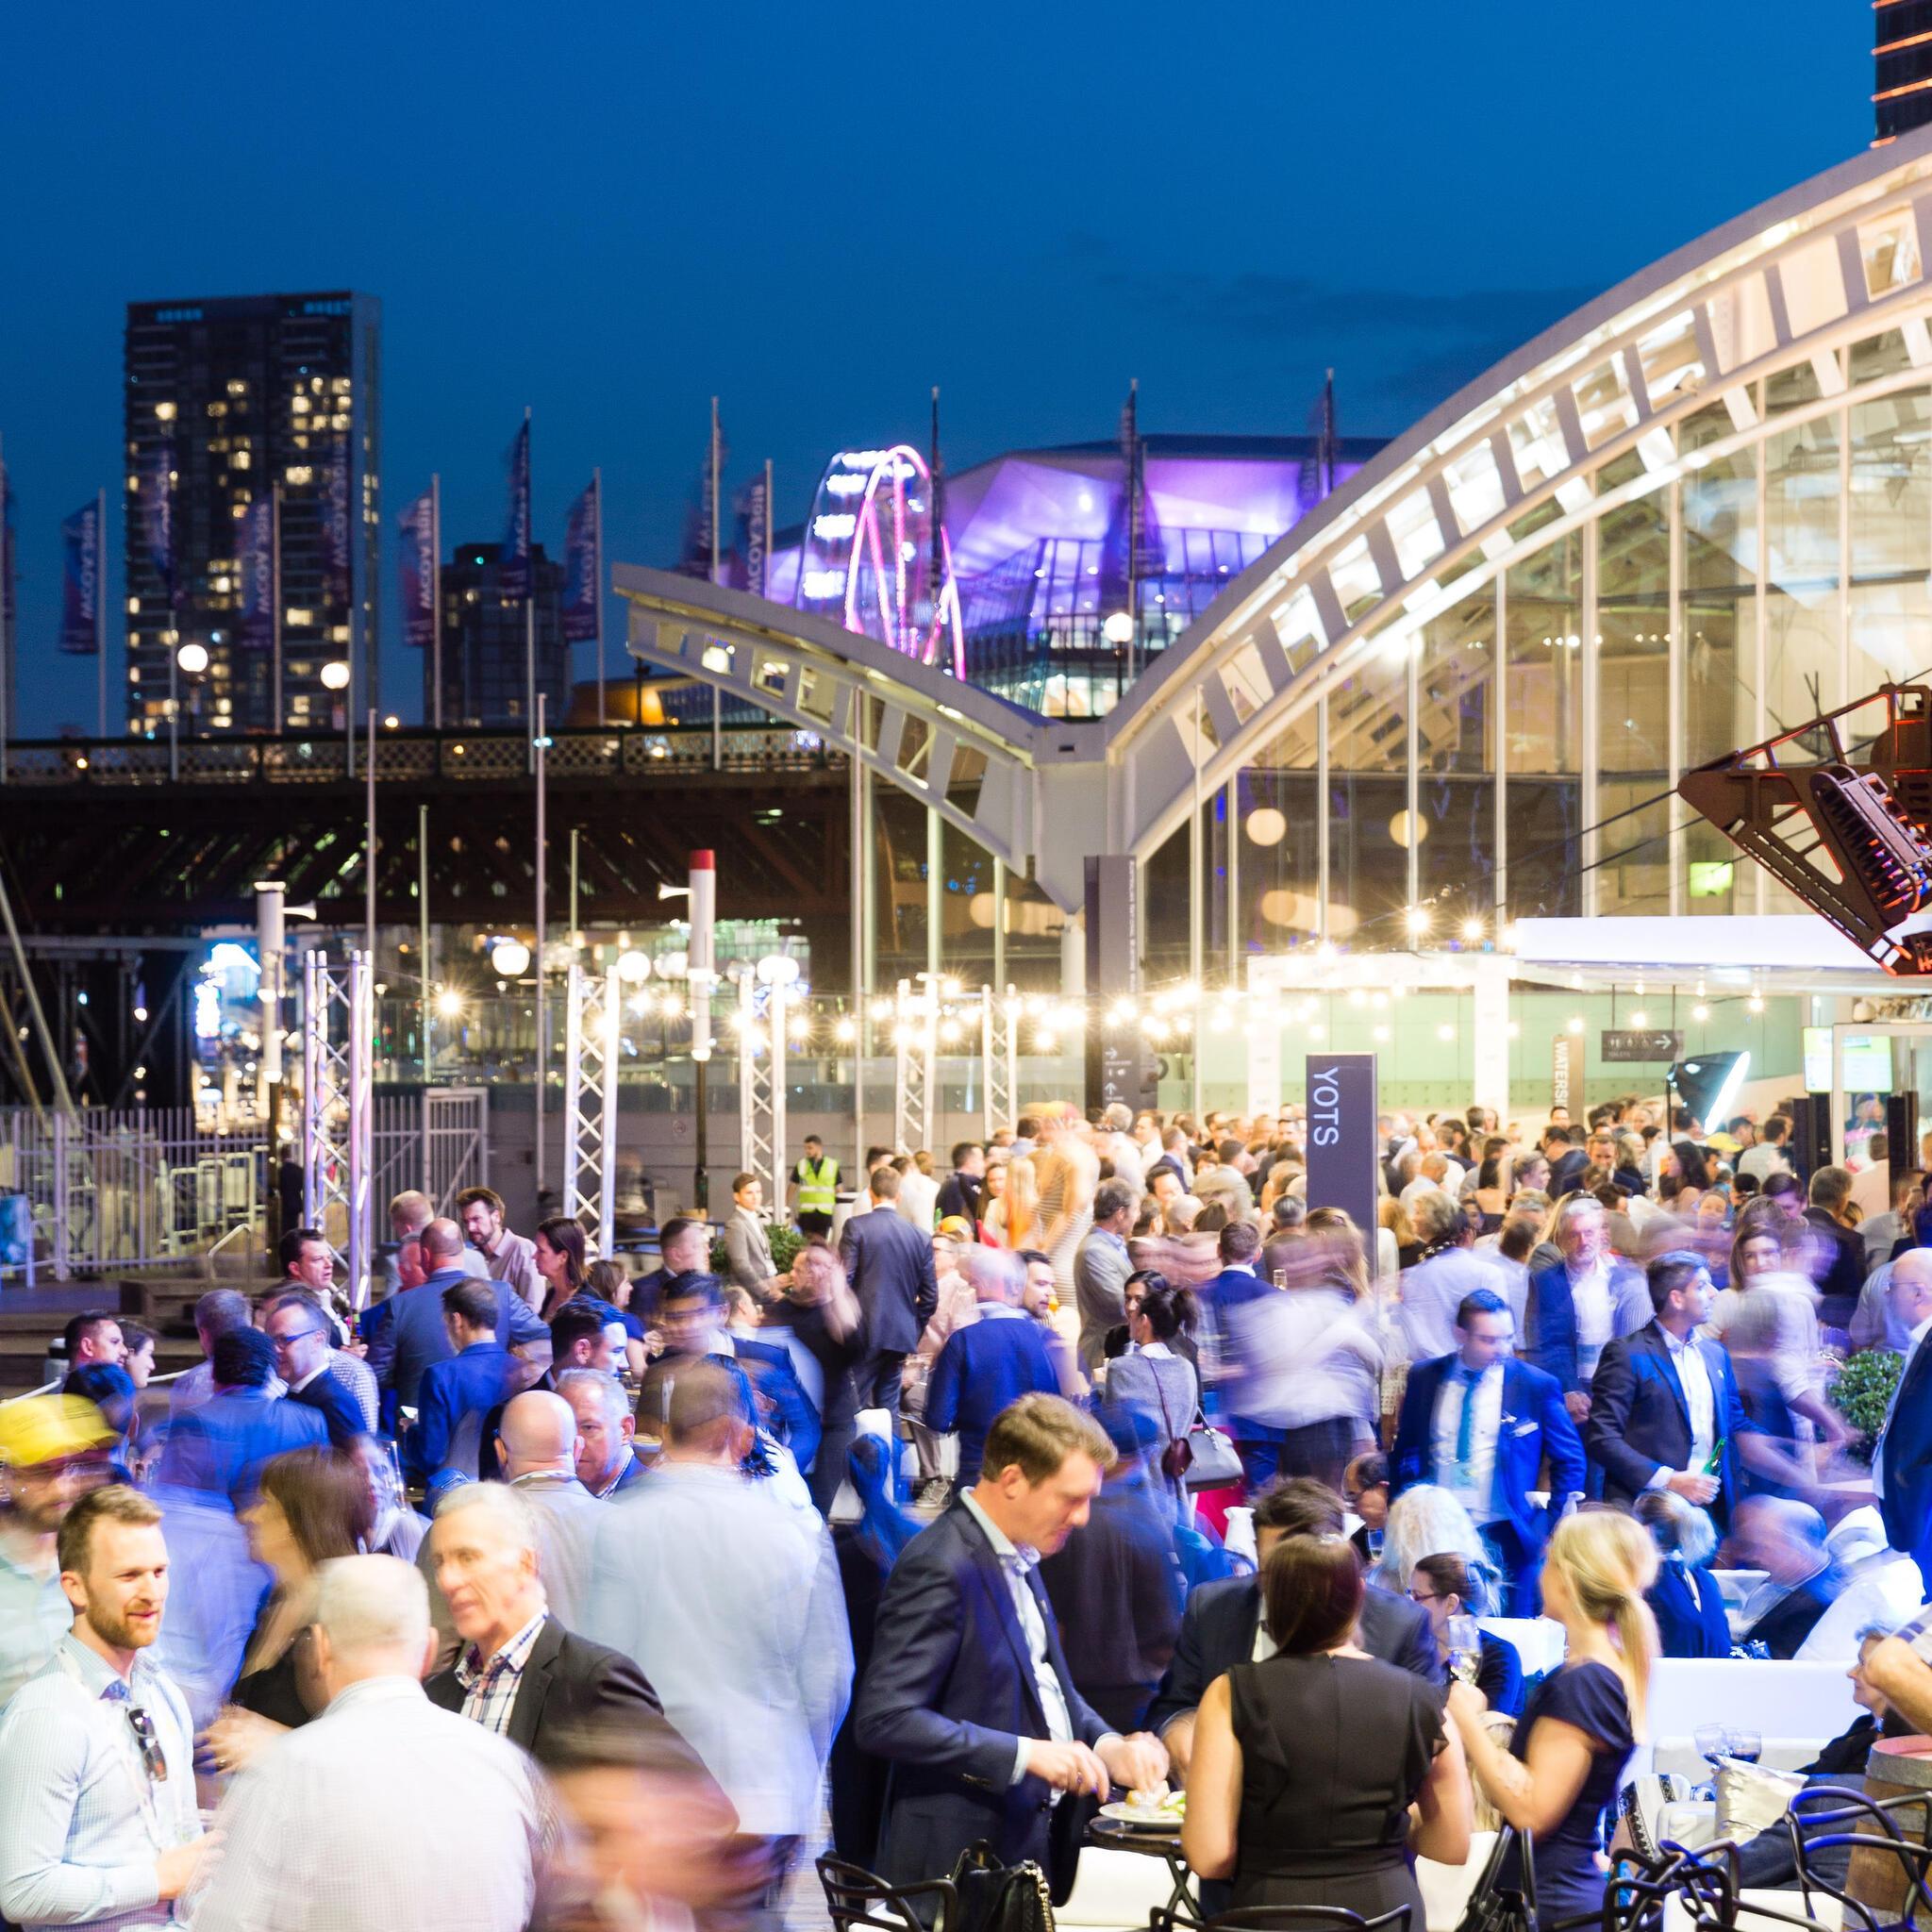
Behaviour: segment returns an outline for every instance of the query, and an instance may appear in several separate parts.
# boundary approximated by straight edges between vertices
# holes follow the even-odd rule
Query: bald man
[[[1880,1502],[1890,1546],[1912,1556],[1925,1574],[1932,1560],[1932,1366],[1924,1341],[1932,1324],[1932,1249],[1909,1250],[1893,1264],[1888,1294],[1891,1324],[1907,1332],[1910,1341],[1897,1388],[1872,1465],[1872,1480]]]
[[[392,1391],[392,1401],[412,1407],[416,1405],[423,1373],[430,1363],[447,1358],[455,1352],[443,1324],[442,1291],[470,1277],[463,1264],[463,1235],[454,1221],[441,1218],[428,1221],[420,1237],[427,1276],[419,1287],[402,1290],[384,1305],[387,1314],[370,1333],[368,1361],[383,1390]],[[543,1322],[511,1290],[492,1283],[497,1307],[495,1341],[529,1361],[548,1362],[551,1336]]]
[[[385,1255],[385,1299],[416,1283],[409,1279],[401,1260],[404,1245],[418,1240],[434,1216],[434,1208],[426,1193],[412,1189],[396,1194],[388,1206],[393,1242]],[[478,1278],[488,1278],[487,1263],[480,1252],[464,1244],[458,1257],[463,1272]]]
[[[597,1501],[576,1477],[575,1463],[583,1449],[575,1412],[564,1398],[545,1391],[528,1391],[512,1398],[503,1408],[494,1439],[495,1457],[504,1477],[528,1503],[536,1518],[541,1575],[551,1610],[566,1628],[581,1630],[588,1588],[591,1548],[601,1511]],[[439,1641],[435,1669],[444,1668],[456,1655],[458,1639],[449,1608],[437,1584],[431,1555],[432,1538],[425,1538],[416,1564],[429,1584],[432,1616]]]

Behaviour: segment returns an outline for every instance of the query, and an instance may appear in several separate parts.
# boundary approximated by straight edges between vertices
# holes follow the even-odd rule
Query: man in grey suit
[[[1092,1227],[1077,1248],[1074,1263],[1074,1283],[1079,1319],[1078,1354],[1082,1368],[1091,1378],[1102,1358],[1107,1332],[1126,1322],[1123,1290],[1133,1269],[1127,1243],[1140,1196],[1130,1182],[1117,1177],[1101,1182],[1095,1191]]]
[[[423,1371],[431,1363],[448,1358],[454,1352],[443,1322],[442,1291],[471,1277],[462,1264],[463,1234],[453,1221],[436,1218],[424,1230],[420,1240],[432,1271],[422,1286],[403,1291],[385,1303],[370,1335],[368,1361],[383,1390],[392,1391],[398,1403],[414,1407]],[[549,1361],[550,1332],[538,1316],[505,1282],[494,1283],[498,1311],[496,1341],[531,1360]]]
[[[761,1306],[781,1298],[791,1277],[775,1270],[768,1232],[759,1213],[762,1203],[762,1181],[755,1173],[739,1173],[733,1182],[734,1208],[724,1229],[728,1278],[731,1283],[749,1291]]]
[[[938,1307],[938,1291],[930,1238],[893,1210],[902,1177],[888,1164],[873,1172],[869,1181],[873,1211],[848,1220],[841,1242],[841,1258],[861,1311],[861,1332],[865,1352],[851,1373],[858,1407],[886,1407],[895,1429],[899,1416],[902,1365]]]

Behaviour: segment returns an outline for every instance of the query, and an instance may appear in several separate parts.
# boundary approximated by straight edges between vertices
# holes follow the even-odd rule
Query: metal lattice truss
[[[601,976],[574,960],[568,974],[562,1201],[565,1214],[579,1220],[592,1254],[608,1254],[613,1219],[617,1141],[617,1086],[620,1058],[619,1034],[623,986],[614,965]]]
[[[934,988],[899,980],[894,1010],[895,1086],[893,1141],[897,1151],[904,1153],[929,1146],[931,1134],[939,1120],[937,1038],[939,998]]]
[[[1717,464],[1812,420],[1925,384],[1932,372],[1932,137],[1917,133],[1829,170],[1647,268],[1523,347],[1392,443],[1241,573],[1176,643],[1159,655],[1104,721],[1064,724],[1014,708],[816,617],[687,578],[621,565],[613,581],[631,605],[629,649],[645,663],[718,686],[813,734],[938,809],[1068,910],[1081,905],[1084,855],[1115,851],[1148,859],[1211,793],[1296,727],[1316,741],[1313,769],[1325,789],[1331,727],[1344,725],[1351,681],[1374,663],[1407,661],[1409,718],[1418,715],[1421,628],[1512,564],[1691,468]],[[1766,415],[1767,381],[1796,371],[1795,399]],[[1679,424],[1702,414],[1694,450],[1681,444]],[[1418,759],[1409,754],[1410,814],[1417,814]],[[978,774],[977,797],[957,798],[968,772]],[[1580,625],[1586,656],[1594,649],[1589,610]],[[1318,899],[1329,899],[1324,848]]]
[[[996,996],[991,987],[982,986],[980,993],[980,1024],[981,1089],[983,1099],[983,1132],[989,1141],[998,1126],[1010,1126],[1018,1115],[1017,1002],[1009,986],[1003,999]]]
[[[788,1050],[789,1002],[787,986],[774,983],[768,990],[765,1018],[760,1023],[755,1007],[756,982],[749,971],[740,978],[736,1037],[740,1095],[740,1159],[742,1170],[756,1174],[764,1182],[767,1204],[782,1206],[787,1136],[786,1057]]]
[[[305,1223],[321,1231],[345,1271],[352,1304],[358,1311],[368,1306],[373,1257],[372,1177],[374,990],[372,974],[361,951],[351,951],[343,963],[332,965],[317,948],[303,953],[304,1066],[302,1136]]]

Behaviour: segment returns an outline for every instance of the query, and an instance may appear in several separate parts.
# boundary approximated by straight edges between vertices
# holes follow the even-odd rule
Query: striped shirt
[[[0,1724],[0,1914],[24,1928],[81,1924],[99,1929],[170,1924],[173,1909],[157,1898],[156,1858],[161,1851],[197,1836],[191,1718],[178,1689],[145,1655],[139,1655],[125,1683],[102,1656],[68,1634],[47,1665],[19,1690]],[[130,1708],[143,1708],[153,1721],[169,1770],[164,1781],[148,1777],[128,1717]]]
[[[520,1687],[523,1671],[535,1641],[547,1618],[547,1611],[541,1611],[485,1663],[480,1657],[477,1646],[469,1644],[456,1666],[457,1677],[466,1692],[460,1714],[500,1735],[507,1734]]]

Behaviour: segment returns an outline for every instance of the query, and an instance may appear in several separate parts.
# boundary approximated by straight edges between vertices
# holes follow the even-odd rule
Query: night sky
[[[602,464],[609,560],[671,561],[704,451],[709,395],[721,394],[733,486],[773,458],[780,523],[799,520],[830,450],[924,436],[929,385],[941,384],[949,468],[1013,447],[1110,437],[1132,375],[1147,431],[1299,432],[1330,364],[1343,433],[1393,433],[1563,312],[1706,229],[1861,149],[1871,138],[1871,8],[1840,0],[1621,0],[1609,8],[1508,0],[1152,6],[1119,0],[961,7],[579,5],[542,12],[525,6],[17,8],[0,59],[0,431],[18,502],[23,727],[37,736],[94,718],[92,660],[58,658],[58,519],[107,486],[118,609],[121,335],[125,302],[352,286],[382,299],[384,523],[441,470],[446,543],[501,532],[504,448],[531,405],[538,537],[558,547],[565,504]],[[421,670],[396,640],[391,538],[381,602],[387,705],[414,717]]]

